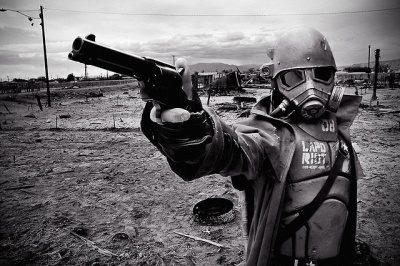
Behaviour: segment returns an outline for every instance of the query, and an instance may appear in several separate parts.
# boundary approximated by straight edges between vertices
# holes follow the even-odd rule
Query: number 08
[[[322,122],[321,127],[322,125],[322,131],[325,132],[335,132],[335,124],[334,120],[330,119],[329,120],[325,119],[323,119]]]

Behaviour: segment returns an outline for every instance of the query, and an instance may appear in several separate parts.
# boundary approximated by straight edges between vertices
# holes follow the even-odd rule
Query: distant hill
[[[256,70],[260,68],[261,64],[248,64],[246,65],[242,65],[238,66],[240,71],[243,72],[247,71],[251,68],[254,68]]]
[[[198,72],[221,72],[224,70],[237,70],[238,67],[241,72],[247,72],[251,68],[260,69],[258,68],[262,65],[260,64],[237,65],[230,64],[220,63],[196,63],[198,64],[190,65],[191,73]],[[391,70],[400,70],[400,59],[396,59],[394,60],[379,61],[381,65],[389,65]],[[350,65],[342,66],[338,66],[338,69],[343,69],[347,67],[367,67],[369,63],[358,63]],[[375,63],[373,58],[372,60],[371,58],[370,67],[373,68]]]
[[[198,64],[191,65],[189,66],[192,73],[197,72],[221,72],[224,70],[230,71],[231,70],[235,71],[239,68],[240,72],[247,72],[250,68],[254,68],[257,69],[261,66],[258,64],[243,65],[239,65],[237,66],[232,64],[218,63],[196,63]]]
[[[389,65],[391,70],[400,70],[400,59],[396,59],[392,60],[380,61],[380,64],[383,65]],[[342,69],[346,67],[367,67],[368,65],[368,63],[356,63],[358,64],[347,65],[349,66],[345,66],[339,67]],[[370,68],[374,68],[375,63],[375,59],[373,58],[371,58],[370,64]]]

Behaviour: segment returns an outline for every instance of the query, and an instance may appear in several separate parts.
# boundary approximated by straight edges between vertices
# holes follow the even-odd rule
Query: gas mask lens
[[[318,67],[313,69],[313,79],[315,80],[326,84],[331,82],[334,76],[334,70],[330,67]]]
[[[280,75],[280,80],[282,85],[285,90],[290,91],[295,87],[302,83],[306,81],[305,71],[309,71],[310,75],[313,80],[321,83],[328,84],[332,82],[334,75],[334,70],[330,67],[319,67],[308,70],[304,69],[296,69],[287,71]]]
[[[290,70],[280,75],[281,82],[285,90],[290,90],[292,89],[301,83],[305,81],[305,79],[304,70]]]

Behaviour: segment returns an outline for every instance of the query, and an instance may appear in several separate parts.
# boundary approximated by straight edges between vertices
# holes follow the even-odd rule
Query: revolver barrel
[[[146,62],[145,58],[128,54],[122,52],[103,45],[100,45],[95,42],[78,36],[73,42],[72,47],[72,51],[68,54],[69,59],[102,68],[107,70],[125,75],[138,77],[139,78],[144,78],[146,74]]]
[[[95,36],[92,33],[85,38],[78,37],[73,41],[72,50],[68,55],[69,59],[85,64],[91,65],[121,74],[134,77],[146,83],[142,93],[148,96],[148,100],[154,101],[163,106],[174,108],[178,107],[183,108],[187,108],[188,102],[185,92],[182,89],[182,79],[180,74],[176,71],[174,66],[168,64],[154,59],[128,54],[99,44],[95,42]]]

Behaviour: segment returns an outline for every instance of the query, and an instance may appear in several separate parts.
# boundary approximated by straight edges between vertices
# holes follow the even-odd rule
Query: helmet
[[[273,78],[283,71],[291,69],[321,67],[333,67],[336,71],[336,64],[330,47],[325,37],[317,30],[310,28],[297,28],[287,32],[280,37],[276,43],[274,49],[269,52],[269,56],[271,57],[274,67],[273,72]]]
[[[273,80],[276,87],[280,94],[291,103],[302,117],[308,119],[312,119],[320,117],[327,109],[331,111],[336,112],[344,91],[340,88],[334,88],[334,74],[336,70],[336,64],[330,47],[326,39],[321,33],[314,29],[308,28],[298,28],[287,32],[280,37],[276,43],[274,49],[270,50],[268,54],[272,61],[271,64],[266,64],[262,66],[262,72],[264,73],[268,71]]]

